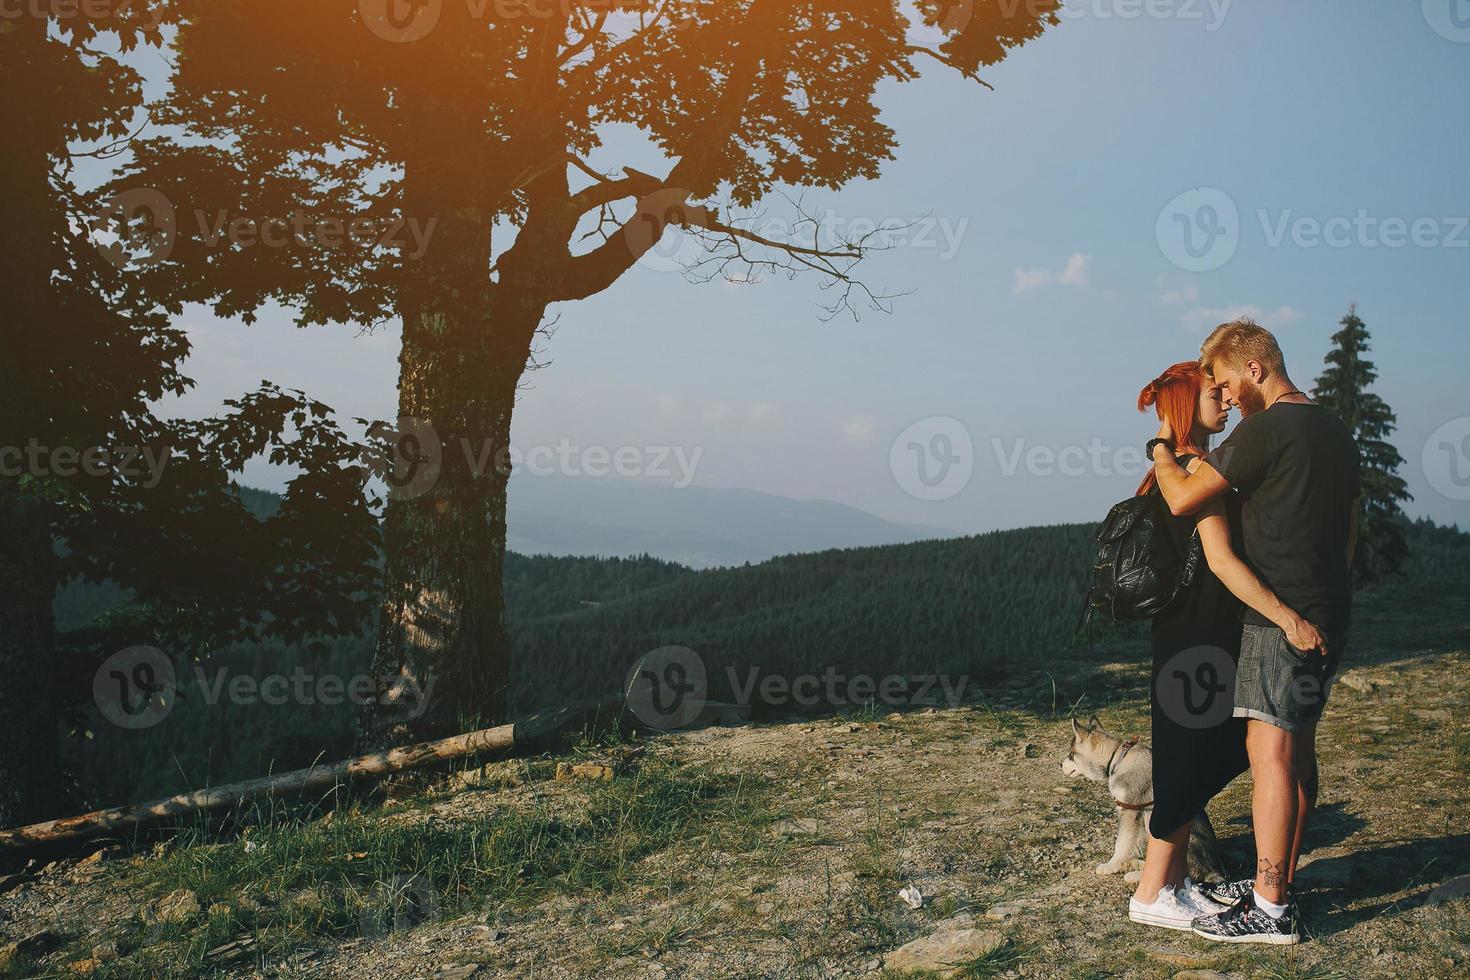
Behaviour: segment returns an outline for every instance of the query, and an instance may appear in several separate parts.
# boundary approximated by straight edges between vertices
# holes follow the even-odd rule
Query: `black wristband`
[[[1150,440],[1146,445],[1145,450],[1145,455],[1151,462],[1154,457],[1154,449],[1156,445],[1165,445],[1172,453],[1175,449],[1175,444],[1172,440],[1159,438],[1155,438]]]

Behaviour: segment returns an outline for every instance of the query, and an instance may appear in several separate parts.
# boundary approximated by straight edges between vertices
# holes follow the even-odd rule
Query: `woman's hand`
[[[1306,654],[1316,650],[1323,656],[1327,655],[1328,651],[1325,639],[1317,627],[1297,614],[1291,613],[1283,627],[1283,631],[1294,648]]]

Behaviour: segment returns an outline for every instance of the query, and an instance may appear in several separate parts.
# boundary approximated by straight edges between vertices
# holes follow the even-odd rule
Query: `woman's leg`
[[[1148,837],[1145,861],[1134,897],[1141,903],[1152,904],[1157,898],[1161,886],[1182,884],[1186,869],[1189,838],[1192,825],[1190,820],[1164,838]]]

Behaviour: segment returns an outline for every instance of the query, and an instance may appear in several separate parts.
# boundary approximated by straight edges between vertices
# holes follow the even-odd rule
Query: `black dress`
[[[1235,668],[1240,654],[1242,605],[1206,566],[1201,567],[1192,584],[1152,620],[1152,740],[1154,805],[1148,829],[1153,837],[1163,838],[1194,818],[1216,794],[1249,767],[1245,746],[1245,719],[1232,717]],[[1196,524],[1193,516],[1169,517],[1165,525],[1182,552],[1188,545]],[[1239,497],[1231,490],[1224,497],[1233,547],[1241,554]],[[1180,456],[1181,467],[1193,458]]]

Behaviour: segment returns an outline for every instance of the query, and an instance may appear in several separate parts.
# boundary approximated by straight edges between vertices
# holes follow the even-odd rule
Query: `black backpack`
[[[1078,630],[1095,614],[1114,622],[1153,618],[1192,583],[1205,557],[1197,529],[1192,533],[1187,551],[1182,554],[1164,525],[1173,519],[1161,494],[1156,488],[1147,494],[1130,497],[1113,506],[1096,533],[1097,556],[1088,576],[1088,586]]]

